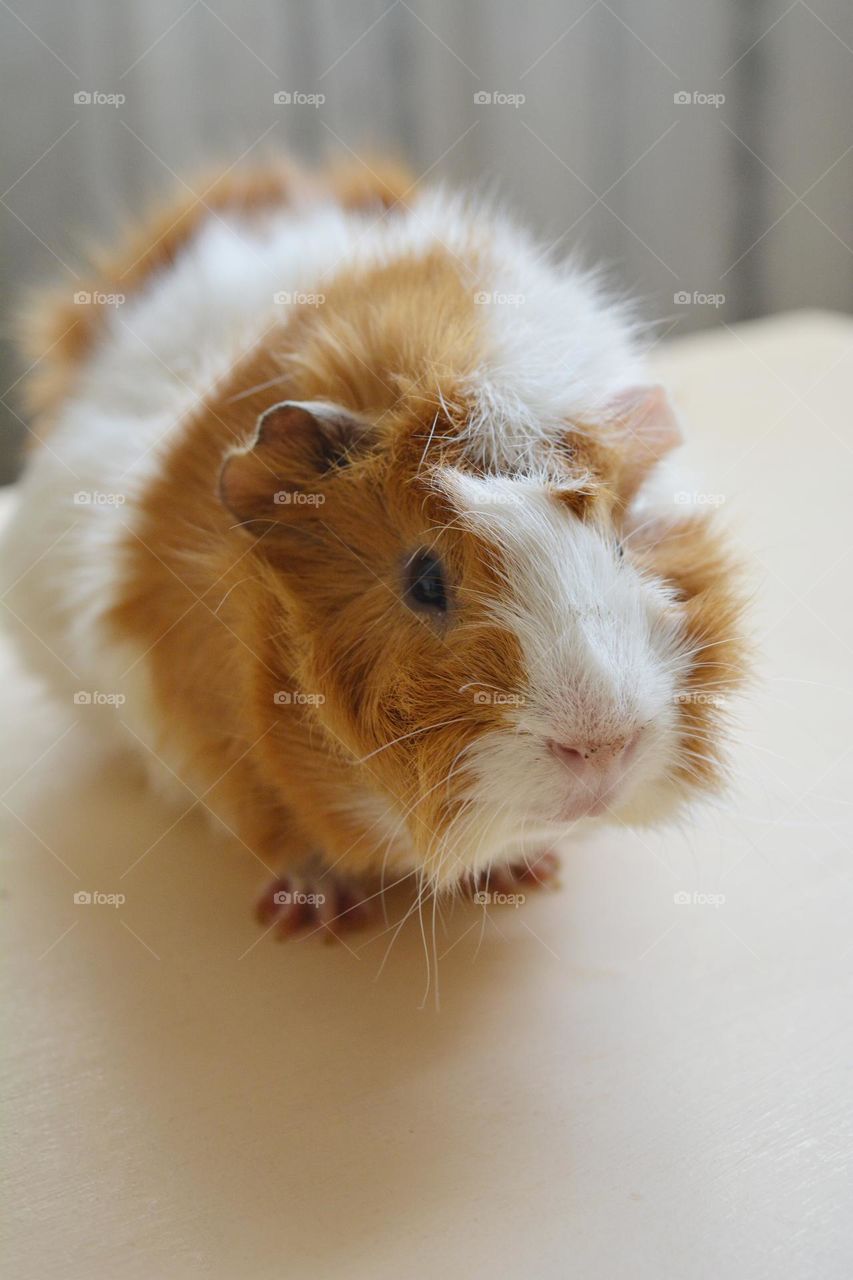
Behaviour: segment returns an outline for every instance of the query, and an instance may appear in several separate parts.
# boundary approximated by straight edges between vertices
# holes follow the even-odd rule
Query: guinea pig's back
[[[68,699],[94,691],[121,695],[130,667],[135,682],[145,677],[139,654],[123,651],[105,622],[123,593],[127,540],[133,538],[138,505],[169,463],[170,448],[187,420],[246,351],[283,324],[317,287],[317,278],[349,254],[367,218],[375,219],[413,184],[401,166],[377,164],[371,179],[343,164],[314,176],[280,159],[241,175],[224,175],[198,187],[202,195],[159,207],[115,249],[97,253],[98,266],[74,291],[53,289],[36,296],[20,313],[20,344],[31,366],[21,384],[30,424],[25,471],[17,487],[15,509],[0,546],[0,594],[4,594],[4,623],[16,639],[29,667]]]

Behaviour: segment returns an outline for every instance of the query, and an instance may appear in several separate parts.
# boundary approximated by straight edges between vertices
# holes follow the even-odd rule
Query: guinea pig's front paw
[[[344,934],[365,928],[381,914],[381,895],[365,885],[327,872],[319,871],[310,875],[288,874],[275,879],[264,890],[257,903],[257,916],[261,924],[275,929],[277,938],[284,940],[299,934],[322,932],[329,941]]]
[[[466,886],[476,903],[486,905],[492,902],[500,903],[504,898],[517,896],[532,888],[557,886],[560,863],[558,855],[553,850],[546,850],[534,857],[502,865],[496,865],[466,878]]]

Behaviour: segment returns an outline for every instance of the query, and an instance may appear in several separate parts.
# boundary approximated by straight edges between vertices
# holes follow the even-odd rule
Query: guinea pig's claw
[[[559,856],[551,849],[544,851],[534,859],[511,865],[510,870],[519,882],[534,886],[538,885],[551,886],[555,885],[559,874],[560,866]]]
[[[259,922],[268,928],[275,928],[277,939],[285,940],[300,934],[322,933],[327,941],[332,942],[345,934],[366,927],[376,916],[380,898],[356,883],[342,880],[327,873],[308,880],[292,875],[283,876],[272,882],[262,894],[257,904],[256,912]]]
[[[551,850],[546,850],[530,859],[522,860],[501,866],[494,866],[470,878],[469,883],[472,894],[479,902],[483,894],[498,895],[515,895],[526,889],[542,887],[556,887],[560,864],[558,855]]]

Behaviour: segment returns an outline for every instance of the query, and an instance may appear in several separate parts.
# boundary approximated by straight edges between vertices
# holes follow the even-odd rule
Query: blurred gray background
[[[17,382],[24,370],[12,344],[21,287],[39,280],[66,280],[73,291],[81,245],[215,160],[226,166],[279,146],[309,158],[388,147],[426,176],[494,188],[549,241],[606,259],[673,335],[795,307],[853,308],[853,7],[848,0],[553,0],[115,0],[0,0],[0,88],[4,134],[0,209],[5,247],[2,270],[3,323],[0,479],[13,476],[23,432]],[[119,105],[84,99],[119,94]]]

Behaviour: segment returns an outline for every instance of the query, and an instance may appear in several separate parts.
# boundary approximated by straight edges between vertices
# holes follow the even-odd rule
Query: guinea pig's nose
[[[564,763],[575,769],[582,767],[586,761],[594,765],[604,766],[612,763],[630,750],[636,740],[637,734],[630,734],[615,738],[607,742],[580,742],[576,744],[569,744],[550,739],[548,745],[553,754]]]

